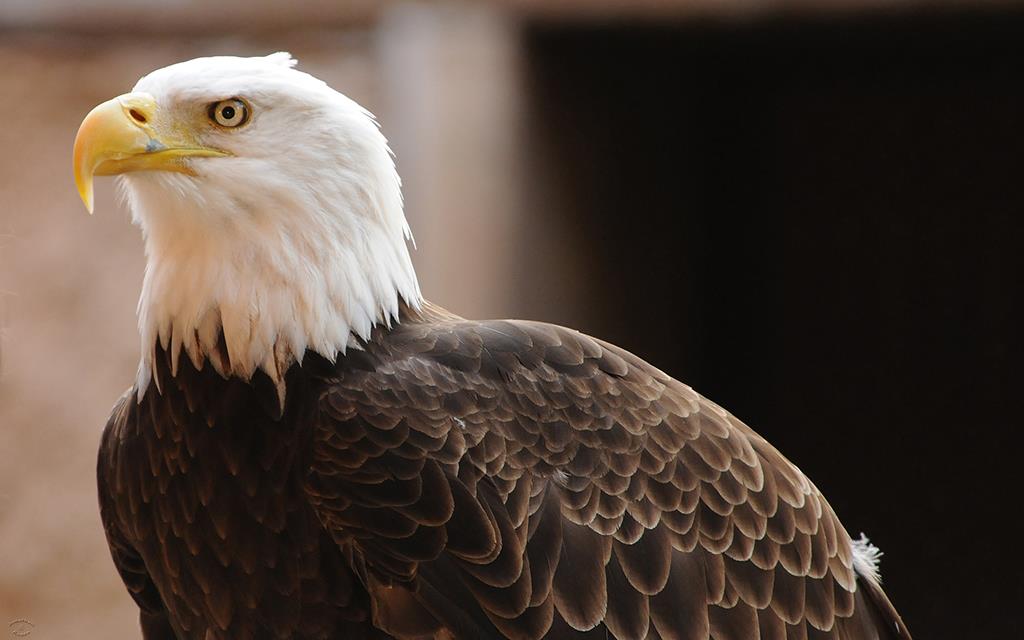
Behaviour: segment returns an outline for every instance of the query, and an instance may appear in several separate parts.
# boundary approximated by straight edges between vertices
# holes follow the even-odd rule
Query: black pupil
[[[232,120],[235,115],[235,108],[232,106],[224,106],[221,111],[222,117],[226,120]]]

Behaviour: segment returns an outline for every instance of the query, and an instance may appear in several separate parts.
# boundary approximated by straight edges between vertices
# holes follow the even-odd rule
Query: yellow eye
[[[209,116],[211,120],[222,127],[231,128],[237,127],[247,122],[249,118],[249,110],[247,104],[243,101],[237,98],[233,98],[211,104],[209,110]]]

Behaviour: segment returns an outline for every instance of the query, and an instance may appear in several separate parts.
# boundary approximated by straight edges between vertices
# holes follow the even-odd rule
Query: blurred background
[[[138,638],[136,611],[114,571],[98,520],[93,469],[99,434],[112,404],[133,379],[139,350],[134,312],[144,264],[140,237],[106,179],[98,183],[97,215],[86,216],[72,185],[70,151],[77,125],[92,105],[128,90],[146,71],[210,53],[252,55],[289,49],[301,66],[376,112],[398,156],[423,290],[431,299],[469,317],[525,317],[559,322],[619,343],[711,397],[754,426],[815,480],[853,534],[865,530],[882,549],[886,588],[917,638],[1022,638],[1020,371],[1024,125],[1024,3],[909,0],[512,0],[466,3],[197,0],[4,0],[0,5],[0,638]]]

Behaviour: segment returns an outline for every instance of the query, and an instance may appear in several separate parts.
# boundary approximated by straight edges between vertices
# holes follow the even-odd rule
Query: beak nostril
[[[135,109],[130,109],[129,114],[135,121],[141,124],[146,124],[147,120],[144,114]]]

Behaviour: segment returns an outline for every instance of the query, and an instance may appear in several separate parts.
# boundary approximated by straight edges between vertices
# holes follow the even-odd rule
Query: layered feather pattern
[[[814,485],[773,447],[729,413],[626,351],[559,326],[517,321],[468,322],[435,309],[368,344],[331,383],[322,400],[308,490],[319,515],[339,543],[361,556],[375,608],[374,623],[398,636],[428,636],[457,623],[471,624],[474,637],[540,638],[585,635],[625,639],[875,638],[908,637],[887,600],[864,604],[848,534]],[[395,597],[403,599],[403,614],[419,605],[423,628],[409,629],[389,615]],[[865,635],[873,615],[890,619],[888,626]]]
[[[289,401],[280,408],[273,380],[224,380],[210,367],[195,371],[187,361],[161,394],[150,388],[140,404],[122,401],[105,435],[100,470],[104,517],[116,563],[148,621],[181,637],[348,637],[532,639],[569,638],[762,640],[910,638],[875,579],[857,574],[851,539],[815,486],[773,447],[729,413],[626,351],[562,327],[521,321],[469,322],[428,305],[423,311],[406,310],[401,324],[375,334],[333,364],[315,356],[288,371]],[[156,362],[165,369],[172,358],[164,353]]]

